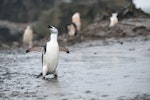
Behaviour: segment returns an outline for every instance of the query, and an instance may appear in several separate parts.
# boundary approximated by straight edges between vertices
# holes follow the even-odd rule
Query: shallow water
[[[80,44],[69,47],[70,51],[70,55],[63,52],[60,53],[60,58],[58,68],[58,79],[53,79],[51,75],[47,76],[48,80],[43,80],[35,77],[40,73],[42,69],[41,64],[41,52],[34,52],[25,54],[21,49],[14,50],[0,51],[0,100],[17,100],[15,99],[24,100],[24,99],[31,100],[105,100],[128,99],[134,97],[137,95],[150,94],[150,44],[150,40],[144,41],[133,41],[129,42],[125,41],[122,45],[117,42],[109,42],[106,46],[100,41],[96,41],[85,43]]]

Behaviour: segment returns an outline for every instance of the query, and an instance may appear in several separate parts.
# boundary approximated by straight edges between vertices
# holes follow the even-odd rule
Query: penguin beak
[[[48,28],[52,28],[52,26],[48,25]]]

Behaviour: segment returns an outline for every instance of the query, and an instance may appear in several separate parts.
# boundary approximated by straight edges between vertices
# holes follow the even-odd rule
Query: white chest
[[[32,41],[33,33],[33,31],[29,29],[27,29],[26,31],[25,29],[24,36],[23,37],[24,41],[28,42]]]
[[[44,55],[43,56],[43,65],[46,65],[47,66],[49,71],[52,71],[56,69],[58,63],[59,55],[59,47],[57,42],[48,42],[47,45],[46,51]]]
[[[112,16],[110,19],[110,25],[108,26],[112,27],[118,23],[118,18],[116,16]]]

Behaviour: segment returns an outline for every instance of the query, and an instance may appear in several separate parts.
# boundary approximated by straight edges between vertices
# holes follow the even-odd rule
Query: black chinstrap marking
[[[52,26],[48,25],[48,28],[52,28]]]

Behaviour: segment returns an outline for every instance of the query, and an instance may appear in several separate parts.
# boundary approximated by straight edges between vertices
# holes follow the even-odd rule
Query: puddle
[[[145,41],[139,41],[127,42],[125,41],[122,45],[118,43],[110,43],[107,45],[101,45],[101,41],[95,41],[87,43],[83,43],[70,47],[70,54],[68,54],[61,52],[59,61],[58,70],[58,79],[43,80],[35,77],[40,73],[42,68],[41,63],[41,52],[30,53],[26,54],[20,50],[4,51],[0,51],[0,98],[4,100],[15,100],[17,99],[22,100],[26,99],[31,100],[35,99],[36,100],[97,100],[111,100],[122,99],[139,98],[140,95],[145,96],[150,99],[150,96],[147,94],[150,94],[150,53],[150,40]],[[46,77],[50,77],[50,75]]]

